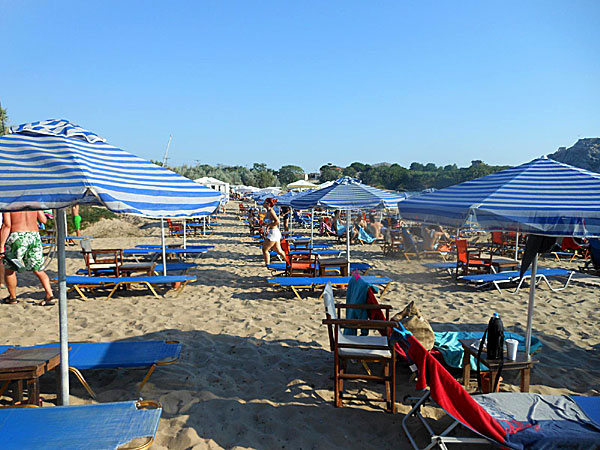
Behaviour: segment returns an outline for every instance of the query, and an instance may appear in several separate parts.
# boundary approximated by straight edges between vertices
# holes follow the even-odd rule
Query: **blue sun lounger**
[[[171,263],[171,262],[167,264],[167,273],[172,272],[179,272],[182,274],[186,274],[188,270],[195,268],[198,265],[194,263],[181,262],[177,262]],[[114,275],[114,269],[100,269],[94,271],[98,275]],[[163,264],[155,264],[153,271],[158,275],[163,274]],[[78,275],[87,275],[89,270],[82,268],[75,273]]]
[[[350,271],[353,272],[357,270],[363,274],[366,274],[371,267],[368,263],[352,262],[350,264]],[[286,264],[282,262],[277,263],[272,263],[267,266],[268,270],[284,272],[286,268]],[[318,272],[318,266],[317,269]]]
[[[486,287],[492,285],[501,293],[500,285],[505,284],[518,283],[515,289],[512,293],[517,293],[525,280],[531,278],[531,271],[527,270],[521,279],[519,271],[509,271],[492,274],[488,274],[470,275],[459,277],[459,280],[464,281],[471,284],[475,284],[477,288]],[[563,269],[545,268],[538,268],[536,275],[536,284],[543,280],[553,292],[559,291],[565,289],[569,284],[574,272]],[[548,278],[552,277],[566,277],[567,279],[564,285],[559,288],[553,288],[550,284]]]
[[[137,276],[119,277],[97,276],[66,276],[66,284],[70,286],[70,290],[75,290],[84,300],[88,299],[83,292],[81,288],[86,288],[91,289],[101,287],[113,287],[107,298],[109,300],[121,285],[141,284],[146,286],[153,294],[156,298],[160,298],[153,286],[160,284],[165,284],[182,283],[176,290],[177,296],[189,282],[196,281],[196,277],[187,275],[169,275],[165,276]]]
[[[91,397],[95,399],[96,395],[85,379],[80,371],[94,369],[149,368],[137,391],[138,396],[157,366],[173,364],[179,360],[182,346],[178,341],[167,340],[163,341],[155,340],[153,341],[130,341],[108,342],[69,342],[69,369],[80,381]],[[43,348],[54,347],[59,348],[60,344],[55,343],[32,346],[27,348]],[[0,354],[15,346],[0,346]]]
[[[317,287],[324,286],[329,282],[334,286],[347,286],[351,278],[350,276],[345,277],[341,276],[328,276],[324,277],[278,277],[267,279],[267,281],[272,287],[287,288],[292,290],[297,298],[303,300],[299,294],[298,289],[312,289]],[[369,284],[374,285],[384,286],[380,296],[381,299],[393,280],[391,278],[374,276],[364,276],[360,278]]]
[[[146,442],[136,448],[148,448],[154,440],[163,408],[158,403],[143,401],[128,401],[124,402],[38,408],[0,408],[0,439],[4,450],[39,448],[39,449],[116,449],[136,439],[146,438]]]
[[[422,265],[427,268],[432,270],[441,271],[439,272],[445,271],[449,273],[451,276],[456,267],[456,262],[434,262],[430,263],[423,263]]]
[[[139,244],[141,245],[136,245],[136,248],[145,249],[162,249],[162,246],[157,244]],[[186,248],[193,249],[204,249],[209,250],[214,249],[215,245],[187,245]],[[176,247],[167,245],[166,248],[183,248],[181,243],[181,246],[177,245]]]
[[[162,248],[131,248],[123,250],[123,255],[142,256],[151,256],[155,259],[159,257],[162,253]],[[201,255],[206,253],[210,250],[205,247],[200,248],[166,248],[164,252],[168,255]]]

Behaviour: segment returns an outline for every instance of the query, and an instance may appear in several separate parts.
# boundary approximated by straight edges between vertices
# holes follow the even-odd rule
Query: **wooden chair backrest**
[[[327,319],[338,319],[336,311],[334,298],[332,286],[330,282],[328,282],[324,289],[323,294],[323,300]],[[333,327],[332,325],[327,325],[331,351],[335,351],[335,341]]]
[[[504,242],[502,232],[496,231],[498,232],[492,232],[492,243],[503,246]]]
[[[462,262],[463,263],[467,263],[467,241],[464,239],[457,239],[456,242],[456,248],[458,261]]]

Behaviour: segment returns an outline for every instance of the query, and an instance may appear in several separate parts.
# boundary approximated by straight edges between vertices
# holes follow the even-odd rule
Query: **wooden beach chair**
[[[328,283],[325,287],[322,296],[324,301],[326,318],[321,322],[327,326],[331,351],[334,355],[334,399],[336,407],[342,407],[345,399],[354,398],[344,394],[344,380],[362,380],[382,383],[386,386],[384,398],[370,399],[366,401],[385,402],[389,413],[395,413],[395,392],[396,352],[391,350],[388,340],[388,331],[397,324],[389,320],[390,305],[356,304],[335,304],[333,294],[332,284]],[[341,309],[350,310],[359,309],[385,311],[386,320],[372,320],[340,319]],[[366,330],[376,330],[384,332],[376,336],[362,335],[356,336],[343,334],[343,329],[358,329]],[[383,364],[384,375],[373,375],[365,364],[370,362]],[[349,361],[361,362],[367,373],[348,372]]]

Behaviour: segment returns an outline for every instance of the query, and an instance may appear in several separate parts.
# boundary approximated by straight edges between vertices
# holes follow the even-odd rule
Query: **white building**
[[[224,182],[215,178],[209,177],[204,177],[193,180],[197,183],[203,186],[205,186],[223,193],[228,197],[230,192],[230,187],[229,183]]]

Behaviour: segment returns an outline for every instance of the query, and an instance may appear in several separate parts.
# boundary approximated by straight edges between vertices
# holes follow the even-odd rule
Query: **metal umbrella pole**
[[[161,246],[162,250],[163,272],[163,276],[167,276],[167,270],[166,251],[166,246],[164,228],[164,220],[165,219],[161,218]]]
[[[311,208],[311,215],[310,219],[311,223],[311,232],[310,245],[311,249],[313,246],[313,242],[314,224],[314,208]]]
[[[62,405],[69,405],[69,394],[68,329],[67,304],[66,265],[65,253],[66,233],[66,213],[65,208],[61,208],[55,211],[55,221],[57,233],[56,241],[58,256],[58,270],[59,318],[60,350],[60,401]]]
[[[348,265],[348,274],[350,274],[350,234],[351,214],[351,210],[347,210],[347,216],[346,237],[346,249]]]
[[[516,232],[515,250],[515,258],[514,256],[515,261],[518,261],[518,257],[519,241],[519,232]]]
[[[187,244],[186,225],[186,220],[184,217],[183,222],[183,247],[184,249],[187,248]]]
[[[532,327],[532,323],[534,307],[534,303],[536,286],[536,279],[538,259],[537,253],[534,257],[531,268],[531,275],[530,284],[529,299],[528,310],[527,323],[525,345],[525,354],[529,359],[531,343]]]

